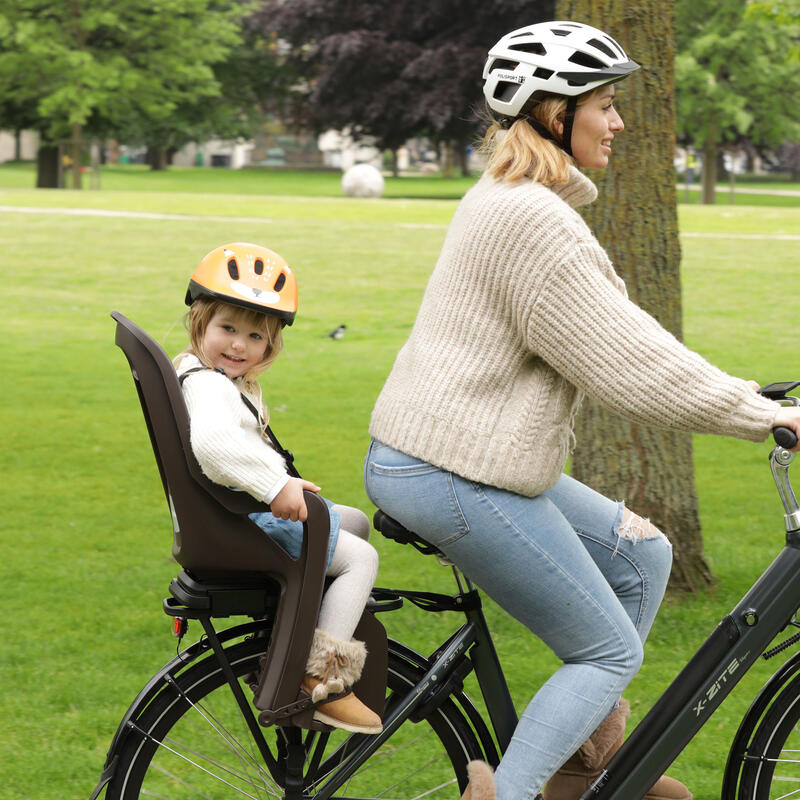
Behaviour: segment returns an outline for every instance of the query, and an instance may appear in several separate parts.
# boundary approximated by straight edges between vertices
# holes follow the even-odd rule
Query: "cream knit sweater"
[[[383,443],[466,478],[533,497],[553,486],[562,472],[573,442],[573,418],[585,393],[633,421],[674,429],[727,435],[757,441],[766,439],[779,405],[759,396],[745,381],[725,374],[685,347],[631,301],[605,253],[575,209],[597,198],[595,184],[574,168],[567,183],[548,188],[527,180],[506,183],[484,175],[462,200],[454,216],[409,339],[399,353],[371,417],[370,434]]]
[[[258,500],[270,503],[290,479],[283,459],[264,437],[257,419],[241,400],[239,383],[215,371],[207,370],[194,373],[183,382],[182,389],[190,419],[190,439],[193,452],[204,474],[215,483],[246,491]],[[190,369],[204,366],[193,354],[186,354],[176,366],[179,376]],[[248,397],[258,407],[261,398]]]

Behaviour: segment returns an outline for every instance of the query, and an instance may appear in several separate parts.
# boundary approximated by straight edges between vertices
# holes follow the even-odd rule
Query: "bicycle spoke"
[[[198,703],[193,703],[184,693],[183,697],[192,707],[211,727],[225,741],[229,744],[229,748],[236,757],[248,761],[260,773],[269,775],[253,754],[242,745],[240,739],[231,734],[225,726],[205,705]],[[240,724],[244,724],[240,717],[235,717]],[[248,731],[248,741],[252,741]]]
[[[385,793],[399,786],[415,777],[433,764],[441,761],[442,756],[430,760],[418,769],[408,774],[401,780],[396,782],[376,795],[376,798],[383,798]],[[454,777],[453,779],[432,788],[412,799],[413,800],[429,795],[443,787],[456,782]]]
[[[226,785],[238,793],[253,800],[260,800],[259,798],[246,792],[223,778],[210,771],[200,764],[185,756],[168,745],[155,739],[147,733],[138,728],[135,728],[143,737],[157,745],[159,749],[163,749],[209,776],[219,783]],[[163,769],[159,770],[164,774],[171,775],[171,773]],[[188,786],[185,781],[181,782]]]

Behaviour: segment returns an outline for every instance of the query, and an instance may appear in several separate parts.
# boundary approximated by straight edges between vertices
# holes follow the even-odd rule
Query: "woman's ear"
[[[564,132],[564,123],[560,120],[556,120],[554,124],[555,130],[559,137],[562,137]]]

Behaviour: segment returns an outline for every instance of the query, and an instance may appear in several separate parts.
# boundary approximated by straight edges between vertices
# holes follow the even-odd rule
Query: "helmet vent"
[[[551,29],[551,31],[554,35],[559,36],[569,36],[572,31],[568,30],[561,29],[555,28],[557,29]]]
[[[495,69],[502,69],[512,71],[514,71],[518,65],[519,62],[503,59],[498,58],[493,61],[489,69],[490,72]]]
[[[510,102],[520,87],[520,84],[504,81],[498,81],[494,93],[494,98],[503,102]]]
[[[524,52],[531,54],[545,56],[547,52],[544,46],[538,42],[525,42],[521,43],[508,45],[509,50]]]
[[[230,276],[233,280],[239,280],[239,272],[237,263],[235,258],[230,258],[227,263],[228,272]]]
[[[555,71],[541,67],[537,67],[534,73],[534,77],[546,80],[550,78]]]
[[[607,66],[598,59],[586,53],[578,52],[577,51],[571,55],[568,60],[573,63],[579,64],[579,65],[593,69],[603,69]]]
[[[259,275],[263,274],[264,268],[264,263],[262,259],[256,258],[254,265],[255,274]]]
[[[611,58],[617,58],[619,55],[614,53],[609,46],[597,39],[591,39],[587,44],[592,46],[604,53]]]
[[[286,280],[286,275],[282,272],[278,277],[274,285],[274,291],[278,292],[284,287]]]

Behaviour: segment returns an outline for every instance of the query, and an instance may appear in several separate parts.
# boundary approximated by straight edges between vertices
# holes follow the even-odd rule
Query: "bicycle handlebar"
[[[796,435],[792,429],[781,426],[773,429],[773,438],[778,445],[786,449],[790,450],[796,446],[798,440]]]

